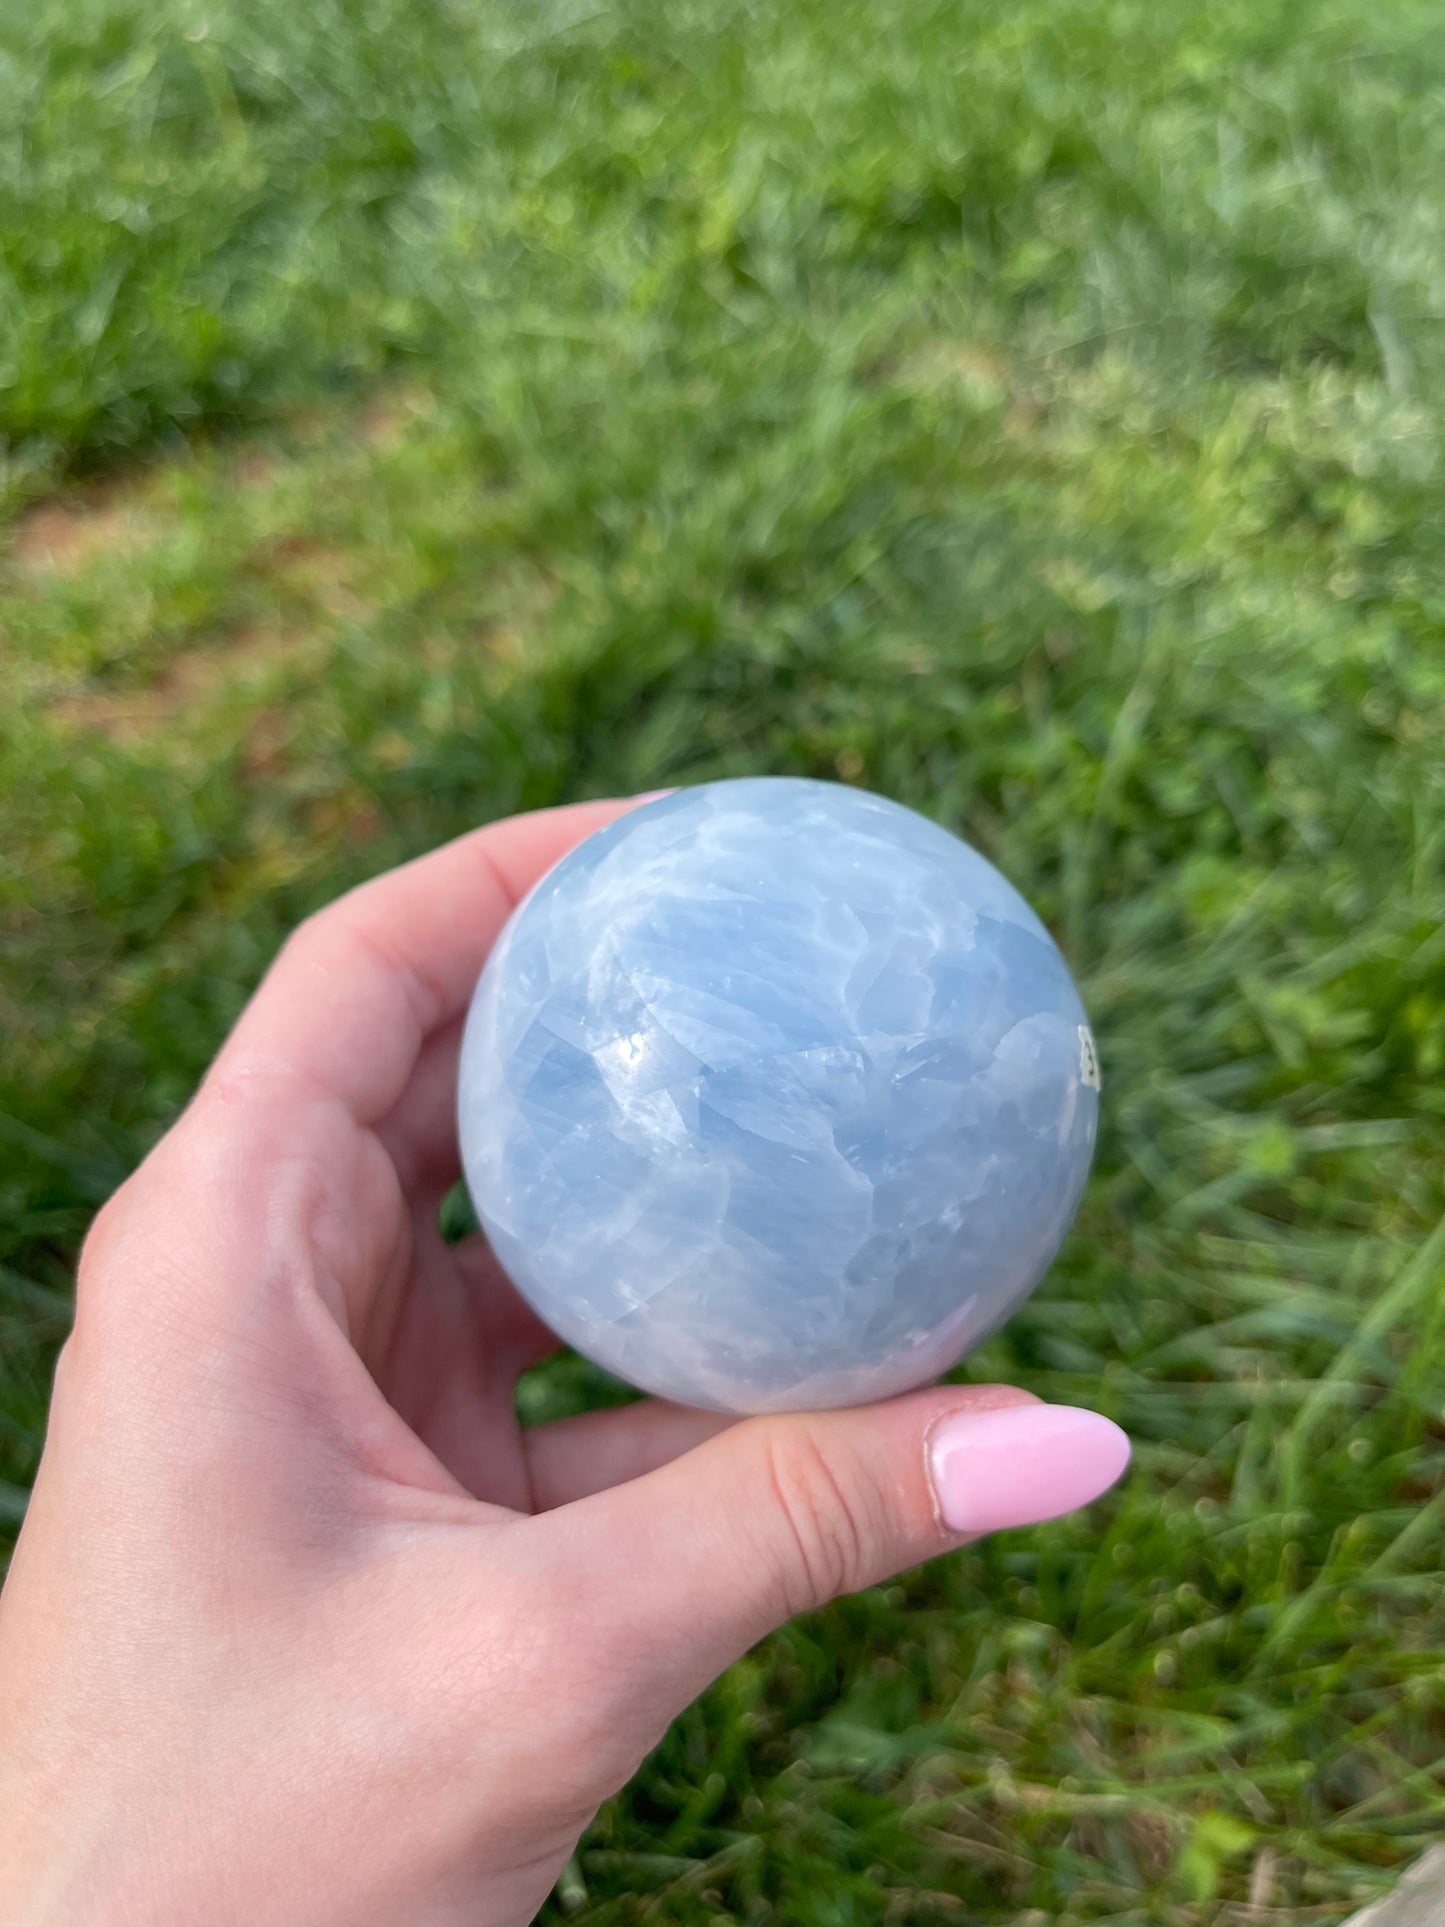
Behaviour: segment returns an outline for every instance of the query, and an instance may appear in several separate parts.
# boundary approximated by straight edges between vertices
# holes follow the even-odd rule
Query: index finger
[[[369,1125],[384,1115],[402,1093],[426,1036],[459,1014],[509,913],[534,882],[577,843],[643,799],[635,798],[583,803],[538,811],[489,824],[349,892],[302,924],[287,941],[215,1062],[211,1079],[280,1074],[342,1102],[360,1124]]]

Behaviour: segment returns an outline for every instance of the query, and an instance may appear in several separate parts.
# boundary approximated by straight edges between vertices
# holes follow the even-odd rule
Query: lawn
[[[1083,1517],[1001,1538],[790,1626],[723,1678],[588,1833],[547,1918],[584,1922],[1289,1924],[1333,1920],[1381,1891],[1445,1821],[1445,51],[1437,7],[1397,0],[1013,0],[474,0],[37,0],[0,16],[0,1495],[13,1523],[38,1452],[73,1255],[89,1216],[175,1113],[287,927],[347,884],[495,814],[563,799],[763,770],[829,776],[889,792],[968,835],[1033,898],[1078,970],[1104,1061],[1104,1137],[1080,1222],[1039,1295],[964,1371],[1108,1411],[1138,1442],[1129,1482]],[[566,1363],[525,1388],[534,1412],[605,1394]]]

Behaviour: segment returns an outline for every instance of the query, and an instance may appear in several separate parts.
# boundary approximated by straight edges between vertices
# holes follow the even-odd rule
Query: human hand
[[[651,1401],[521,1432],[512,1409],[517,1375],[555,1346],[475,1240],[444,1244],[437,1207],[457,1175],[453,1091],[462,1013],[485,955],[516,898],[576,841],[629,805],[602,802],[524,816],[485,829],[351,893],[301,927],[287,944],[181,1120],[100,1214],[80,1262],[75,1327],[60,1360],[41,1471],[0,1610],[0,1880],[12,1927],[78,1922],[336,1927],[485,1927],[530,1921],[600,1801],[624,1783],[676,1713],[722,1668],[782,1619],[994,1529],[1051,1516],[1091,1499],[1123,1471],[1128,1446],[1110,1422],[1006,1388],[935,1387],[868,1409],[736,1422]]]

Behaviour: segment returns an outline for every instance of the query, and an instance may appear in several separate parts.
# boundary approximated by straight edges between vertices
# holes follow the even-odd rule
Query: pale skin
[[[1025,1423],[1059,1413],[1019,1389],[934,1387],[864,1410],[736,1422],[651,1401],[523,1432],[513,1416],[516,1377],[557,1345],[501,1278],[479,1238],[444,1244],[436,1213],[457,1172],[453,1104],[460,1020],[483,959],[517,897],[577,840],[630,805],[625,800],[547,811],[492,826],[354,891],[302,926],[284,949],[184,1115],[97,1219],[79,1265],[75,1328],[60,1357],[44,1459],[0,1609],[0,1879],[8,1923],[299,1923],[318,1927],[517,1927],[533,1918],[599,1803],[628,1779],[674,1715],[734,1658],[788,1616],[962,1543],[982,1529],[1066,1509],[1112,1481],[1057,1469],[1021,1495],[1017,1470],[973,1449],[1006,1410]]]

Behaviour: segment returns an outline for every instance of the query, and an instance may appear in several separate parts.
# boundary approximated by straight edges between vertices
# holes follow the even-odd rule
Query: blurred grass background
[[[1034,898],[1080,972],[1105,1063],[1105,1138],[1080,1225],[1038,1298],[967,1370],[1110,1411],[1139,1441],[1128,1486],[1082,1518],[1003,1538],[788,1628],[726,1676],[587,1836],[548,1918],[606,1922],[1290,1923],[1339,1918],[1445,1828],[1445,476],[1445,42],[1432,4],[983,0],[474,0],[41,0],[0,15],[0,798],[0,1505],[17,1521],[37,1454],[73,1255],[89,1215],[175,1112],[287,926],[348,883],[490,816],[557,800],[756,770],[831,776],[890,792],[967,834]],[[552,1406],[588,1389],[565,1368],[532,1395]]]

